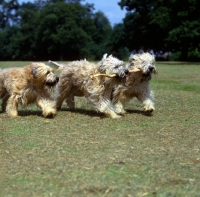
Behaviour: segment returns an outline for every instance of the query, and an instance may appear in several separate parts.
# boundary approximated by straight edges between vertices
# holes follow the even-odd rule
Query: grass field
[[[10,118],[4,113],[0,112],[0,197],[7,197],[39,197],[81,196],[140,197],[148,196],[153,197],[200,197],[200,64],[165,64],[157,63],[158,75],[154,76],[151,83],[151,87],[155,92],[155,98],[156,110],[153,116],[148,116],[144,113],[141,103],[134,99],[126,105],[127,114],[119,119],[106,118],[91,107],[84,98],[76,98],[76,111],[70,112],[64,103],[61,111],[59,111],[54,119],[46,119],[41,116],[41,111],[34,106],[30,106],[26,110],[20,109],[20,118]],[[15,66],[22,66],[27,62],[0,62],[0,67]]]

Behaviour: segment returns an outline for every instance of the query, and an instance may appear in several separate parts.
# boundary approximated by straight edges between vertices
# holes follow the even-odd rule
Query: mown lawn
[[[61,111],[59,111],[54,119],[46,119],[41,116],[41,111],[34,106],[29,106],[26,110],[20,109],[20,118],[10,118],[4,113],[0,112],[0,197],[55,196],[101,196],[140,197],[144,196],[157,197],[200,197],[200,64],[165,64],[157,63],[158,75],[154,76],[151,83],[151,87],[155,92],[155,98],[156,110],[153,116],[149,116],[143,112],[143,107],[138,101],[134,99],[126,105],[127,114],[119,119],[110,119],[95,111],[84,98],[76,98],[76,111],[70,112],[64,103]],[[23,66],[27,62],[0,62],[0,67],[15,66]]]

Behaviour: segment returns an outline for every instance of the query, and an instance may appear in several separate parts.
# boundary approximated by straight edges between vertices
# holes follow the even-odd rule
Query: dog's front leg
[[[55,98],[56,104],[56,108],[57,110],[61,109],[62,104],[65,99],[69,97],[70,97],[70,92],[72,88],[72,85],[71,87],[69,80],[68,82],[68,79],[64,85],[61,83],[59,83],[56,89]],[[71,106],[73,109],[73,104],[69,106],[71,110]],[[69,104],[68,102],[67,104]]]
[[[154,110],[155,111],[154,103],[153,98],[154,98],[154,94],[153,91],[148,91],[144,92],[138,95],[137,99],[138,97],[138,101],[139,100],[143,103],[144,107],[144,110],[147,112],[151,112],[151,114]]]
[[[126,93],[126,90],[124,90],[123,86],[118,86],[114,91],[112,95],[112,102],[114,106],[116,113],[123,115],[127,112],[124,109],[125,102],[127,102],[129,100]]]
[[[106,100],[102,101],[100,101],[102,102],[97,105],[97,109],[101,112],[111,117],[112,118],[119,118],[122,116],[119,116],[119,115],[115,113],[113,106],[112,108],[112,103],[110,101]]]
[[[18,96],[14,95],[11,95],[11,96],[7,98],[6,113],[11,117],[17,117],[18,115],[17,108],[18,110],[18,99],[16,97]],[[5,105],[5,104],[6,103],[2,104]]]
[[[116,113],[123,115],[127,114],[126,113],[125,109],[124,111],[124,106],[119,100],[118,102],[114,104],[114,106]]]
[[[56,106],[54,101],[49,99],[41,98],[41,97],[37,99],[36,103],[38,107],[40,107],[43,113],[43,116],[46,118],[51,118],[55,116],[56,112]]]
[[[92,98],[93,98],[92,100],[89,96],[88,100],[90,100],[96,109],[105,114],[111,117],[112,118],[119,118],[122,116],[117,115],[114,110],[114,107],[113,109],[112,104],[110,100],[103,97],[104,98],[100,97],[98,98],[100,99],[94,100],[93,96]]]

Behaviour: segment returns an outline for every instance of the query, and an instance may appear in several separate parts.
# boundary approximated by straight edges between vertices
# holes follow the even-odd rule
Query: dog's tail
[[[64,66],[65,65],[59,64],[56,62],[52,62],[54,61],[49,60],[49,63],[54,66],[57,70],[62,71],[62,70]]]

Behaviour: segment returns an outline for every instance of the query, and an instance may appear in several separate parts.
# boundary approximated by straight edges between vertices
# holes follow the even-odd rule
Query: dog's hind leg
[[[70,109],[70,110],[74,110],[75,108],[75,101],[74,96],[75,95],[71,94],[65,99],[67,100],[65,100],[67,104]]]
[[[115,112],[122,115],[126,114],[126,111],[124,110],[124,106],[119,100],[118,102],[114,104]]]
[[[6,87],[5,89],[1,83],[0,84],[0,98],[2,98],[2,104],[1,102],[2,110],[3,111],[5,111],[7,101],[9,97],[8,95],[9,95],[7,91],[6,92]]]
[[[61,109],[61,108],[63,101],[67,98],[70,93],[71,89],[71,86],[65,85],[67,86],[64,86],[58,85],[57,90],[56,88],[56,93],[55,97],[56,105],[57,110]],[[72,106],[73,108],[73,105]]]
[[[18,98],[17,100],[16,95],[12,95],[8,98],[7,102],[6,109],[7,114],[12,117],[17,117],[18,115],[17,108],[18,110]]]
[[[115,90],[114,91],[112,95],[112,102],[114,106],[115,112],[119,114],[123,115],[127,112],[124,110],[124,106],[125,102],[127,102],[129,100],[126,94],[126,91],[122,89],[124,88],[121,86],[123,88],[120,88],[120,86]]]
[[[151,99],[147,99],[142,103],[144,104],[144,108],[146,112],[151,112],[155,111],[155,109],[153,101]]]
[[[5,111],[6,109],[7,102],[9,97],[10,96],[8,92],[7,91],[2,99],[2,111]]]

